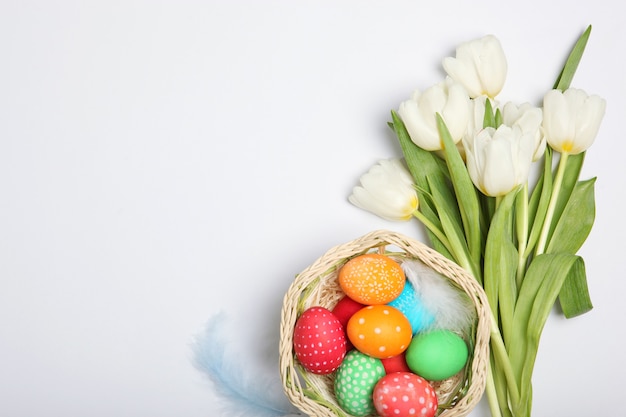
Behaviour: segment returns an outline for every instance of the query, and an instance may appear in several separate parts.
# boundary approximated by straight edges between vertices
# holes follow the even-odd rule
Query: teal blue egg
[[[427,329],[434,323],[435,317],[431,312],[426,309],[420,297],[416,292],[411,283],[407,281],[401,294],[395,299],[387,304],[401,311],[407,318],[411,324],[413,335],[414,335]]]

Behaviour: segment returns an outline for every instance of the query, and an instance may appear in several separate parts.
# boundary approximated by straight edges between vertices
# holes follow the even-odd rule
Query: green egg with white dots
[[[352,415],[359,417],[371,415],[375,410],[373,399],[373,391],[376,384],[385,374],[385,370],[381,360],[376,358],[371,357],[356,350],[351,350],[345,357],[341,365],[336,372],[334,384],[334,392],[338,403],[343,410]]]
[[[448,330],[434,330],[417,334],[412,340],[406,352],[405,357],[408,367],[415,373],[425,379],[432,381],[440,381],[453,376],[463,369],[468,359],[469,354],[467,345],[463,339],[458,335]]]

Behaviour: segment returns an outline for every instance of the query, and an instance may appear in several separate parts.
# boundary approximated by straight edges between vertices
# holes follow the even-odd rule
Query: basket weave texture
[[[445,417],[465,417],[479,401],[484,391],[489,358],[490,315],[487,299],[483,289],[475,279],[463,269],[434,250],[415,240],[391,231],[379,230],[370,233],[350,242],[334,247],[299,274],[289,288],[284,298],[280,322],[279,367],[284,390],[291,403],[305,413],[314,417],[353,417],[340,408],[333,394],[334,375],[315,375],[304,370],[297,361],[293,349],[293,332],[297,319],[304,310],[313,306],[321,306],[331,310],[344,295],[339,285],[337,277],[338,270],[349,260],[364,253],[384,253],[400,262],[404,259],[419,260],[447,278],[470,298],[476,310],[476,323],[469,335],[464,335],[470,349],[470,357],[464,370],[448,380],[432,383],[438,395],[440,406],[436,416]]]

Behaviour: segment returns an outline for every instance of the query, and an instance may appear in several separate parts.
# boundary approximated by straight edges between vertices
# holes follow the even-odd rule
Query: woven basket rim
[[[332,392],[327,389],[333,375],[314,375],[303,371],[297,362],[293,350],[293,330],[297,319],[304,309],[314,305],[329,307],[325,288],[330,285],[328,281],[334,279],[339,268],[348,260],[361,254],[390,247],[394,248],[394,255],[419,260],[447,278],[468,295],[476,309],[477,316],[476,329],[473,340],[473,349],[465,378],[466,392],[451,408],[438,411],[438,417],[464,417],[475,407],[484,392],[489,359],[490,311],[486,296],[483,289],[473,276],[453,262],[425,244],[396,232],[387,230],[375,230],[349,242],[333,247],[297,275],[284,296],[280,324],[279,363],[281,379],[285,393],[294,406],[311,416],[320,417],[353,417],[338,406]]]

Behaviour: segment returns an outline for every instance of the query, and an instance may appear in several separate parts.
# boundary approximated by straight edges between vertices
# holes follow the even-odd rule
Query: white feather
[[[453,286],[448,279],[423,263],[415,260],[410,260],[402,262],[402,267],[408,280],[413,286],[417,296],[419,297],[427,311],[434,315],[435,319],[430,329],[447,329],[465,334],[470,328],[476,316],[476,311],[468,296],[459,289]]]
[[[193,347],[194,351],[194,363],[196,367],[207,375],[212,382],[216,392],[222,400],[222,409],[224,416],[233,417],[280,417],[297,416],[297,410],[289,402],[284,394],[278,373],[274,375],[264,374],[254,367],[253,363],[245,363],[246,352],[239,352],[234,349],[235,344],[230,341],[225,330],[234,326],[228,326],[225,315],[220,313],[209,320],[203,333],[197,336]]]

